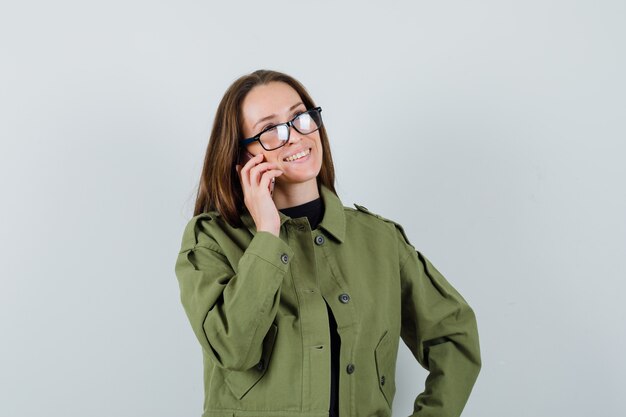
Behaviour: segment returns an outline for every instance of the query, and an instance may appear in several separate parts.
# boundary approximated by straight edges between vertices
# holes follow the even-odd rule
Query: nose
[[[289,138],[288,143],[295,143],[299,142],[302,138],[302,135],[295,129],[293,125],[290,125],[289,128],[290,129],[289,134]]]

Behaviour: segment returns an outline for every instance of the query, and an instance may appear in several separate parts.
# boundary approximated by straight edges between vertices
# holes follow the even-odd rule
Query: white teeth
[[[285,161],[290,162],[303,157],[309,154],[310,153],[310,149],[307,149],[307,150],[300,152],[289,157],[284,159]]]

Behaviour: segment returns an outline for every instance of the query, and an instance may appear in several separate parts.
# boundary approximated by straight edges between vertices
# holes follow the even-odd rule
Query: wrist
[[[276,236],[276,237],[280,237],[279,236],[280,227],[260,226],[257,229],[257,231],[263,231],[268,232]]]

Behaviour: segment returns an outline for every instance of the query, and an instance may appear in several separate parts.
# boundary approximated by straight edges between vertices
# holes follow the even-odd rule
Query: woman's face
[[[247,151],[254,155],[263,154],[266,161],[275,163],[283,174],[276,178],[277,185],[284,185],[291,183],[316,182],[316,178],[321,169],[322,159],[322,148],[319,130],[306,135],[301,134],[290,126],[290,134],[288,142],[280,148],[270,151],[265,150],[258,141],[247,146]],[[288,84],[281,82],[270,82],[270,83],[254,87],[247,95],[242,104],[243,126],[244,138],[253,137],[267,127],[289,121],[297,114],[307,110],[297,92]],[[303,152],[306,154],[294,160],[290,157]]]

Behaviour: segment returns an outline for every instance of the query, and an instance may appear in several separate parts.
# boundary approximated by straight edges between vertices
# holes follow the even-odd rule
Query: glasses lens
[[[313,109],[299,115],[293,122],[294,126],[300,133],[304,134],[308,134],[314,132],[320,128],[322,123],[321,118],[321,113],[315,109]]]
[[[289,126],[286,124],[280,124],[262,133],[259,138],[262,145],[266,150],[272,150],[283,146],[289,139]],[[315,109],[312,109],[299,115],[293,120],[293,126],[300,134],[308,134],[317,131],[322,125],[321,114],[319,110]]]
[[[259,139],[265,149],[270,150],[277,148],[283,145],[289,138],[289,128],[286,124],[282,124],[273,127],[260,135]]]

